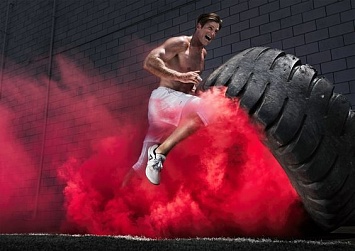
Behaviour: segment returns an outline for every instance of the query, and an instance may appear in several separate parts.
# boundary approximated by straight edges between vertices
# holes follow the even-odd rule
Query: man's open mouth
[[[209,41],[211,41],[212,38],[210,36],[206,35],[205,38]]]

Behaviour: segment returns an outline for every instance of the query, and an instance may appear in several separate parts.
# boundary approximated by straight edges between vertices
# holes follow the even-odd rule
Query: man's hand
[[[199,74],[201,72],[199,71],[191,71],[189,72],[183,73],[179,73],[177,77],[177,79],[179,82],[186,83],[192,83],[197,84],[201,82],[202,80],[202,79]]]

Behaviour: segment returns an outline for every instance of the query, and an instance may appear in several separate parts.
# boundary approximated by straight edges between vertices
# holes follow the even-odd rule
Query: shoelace
[[[152,165],[153,169],[157,171],[160,171],[163,167],[161,159],[160,158],[158,159],[154,159],[149,161],[153,162]]]

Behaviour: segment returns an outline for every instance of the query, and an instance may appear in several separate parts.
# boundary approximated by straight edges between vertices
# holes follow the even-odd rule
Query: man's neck
[[[190,47],[194,47],[194,48],[202,50],[204,47],[201,43],[195,36],[195,34],[194,34],[191,39],[190,43]]]

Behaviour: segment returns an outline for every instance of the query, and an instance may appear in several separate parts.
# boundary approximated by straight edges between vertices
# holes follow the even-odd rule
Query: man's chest
[[[197,52],[186,50],[188,51],[183,52],[178,54],[178,58],[177,59],[179,63],[180,68],[185,71],[199,71],[203,70],[204,62],[204,54],[201,52]]]

